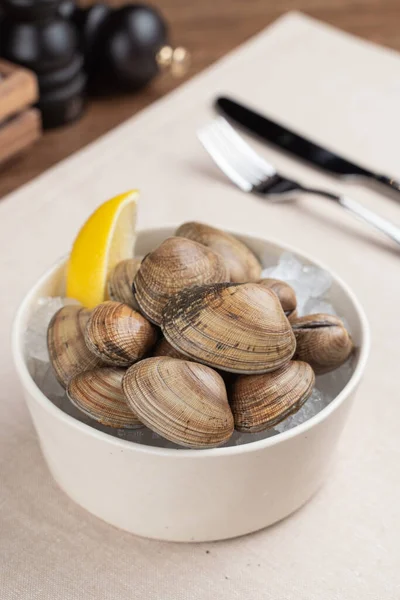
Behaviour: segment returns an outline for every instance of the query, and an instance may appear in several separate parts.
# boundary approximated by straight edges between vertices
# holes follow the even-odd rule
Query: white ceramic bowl
[[[43,296],[56,296],[63,293],[64,262],[58,264],[43,276],[24,299],[15,320],[13,334],[13,353],[18,374],[23,386],[25,398],[38,434],[42,450],[51,472],[61,488],[78,504],[108,523],[138,535],[172,541],[207,541],[235,537],[263,528],[287,516],[306,502],[319,488],[329,473],[330,461],[365,367],[369,346],[369,328],[362,307],[347,286],[335,275],[331,294],[332,300],[339,313],[347,318],[356,344],[360,349],[354,374],[344,389],[329,406],[305,423],[277,436],[240,446],[204,450],[170,449],[150,447],[119,439],[96,430],[66,415],[44,396],[29,374],[24,355],[24,331],[37,299]],[[272,263],[285,249],[294,252],[304,263],[319,264],[295,250],[258,237],[236,234],[261,257],[268,253]],[[145,254],[174,232],[169,228],[142,231],[138,237],[137,254]]]

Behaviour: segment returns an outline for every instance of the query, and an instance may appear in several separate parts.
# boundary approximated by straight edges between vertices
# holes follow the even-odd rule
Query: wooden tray
[[[4,162],[11,157],[25,149],[38,139],[41,135],[41,120],[40,111],[34,107],[23,111],[1,124],[0,125],[0,164]]]
[[[0,163],[26,148],[41,136],[41,119],[39,109],[29,108],[38,101],[39,94],[37,80],[34,74],[26,69],[0,59]]]

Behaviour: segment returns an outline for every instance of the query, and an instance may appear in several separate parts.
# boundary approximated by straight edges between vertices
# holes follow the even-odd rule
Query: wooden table
[[[187,77],[191,77],[264,28],[287,10],[299,10],[349,32],[381,44],[400,50],[400,36],[398,26],[400,15],[398,0],[285,0],[200,0],[156,0],[152,3],[158,6],[171,24],[172,42],[186,47],[192,52],[192,65]],[[114,127],[181,83],[164,74],[147,89],[136,95],[118,96],[108,99],[90,100],[86,113],[81,120],[71,125],[47,133],[26,155],[16,158],[4,166],[0,172],[0,197],[13,190]],[[116,6],[120,1],[110,0]]]

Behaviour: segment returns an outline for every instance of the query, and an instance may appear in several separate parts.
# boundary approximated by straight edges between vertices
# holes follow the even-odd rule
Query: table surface
[[[183,0],[157,0],[152,3],[158,6],[171,24],[172,43],[187,47],[192,53],[192,64],[186,79],[199,72],[235,47],[263,29],[287,10],[299,10],[351,33],[390,47],[400,50],[400,37],[398,31],[398,20],[399,14],[397,0],[288,0],[284,1],[244,0],[203,0],[199,2],[187,2]],[[87,110],[82,119],[71,125],[46,133],[31,151],[8,162],[0,171],[0,197],[33,178],[51,166],[119,124],[181,83],[164,74],[140,94],[120,96],[107,99],[90,100]],[[118,5],[121,1],[109,0],[110,4]]]
[[[281,20],[225,60],[88,147],[0,203],[0,270],[2,277],[0,336],[0,600],[167,600],[243,600],[399,600],[400,587],[398,563],[400,530],[399,430],[398,349],[400,322],[392,305],[400,295],[399,252],[394,245],[332,204],[311,197],[290,203],[268,203],[231,186],[212,163],[193,133],[213,116],[211,101],[220,88],[356,161],[395,174],[399,169],[398,158],[400,87],[394,75],[400,70],[400,55],[366,43],[314,20],[292,14]],[[143,539],[113,528],[79,508],[58,488],[45,464],[21,391],[10,349],[11,323],[22,296],[56,257],[66,255],[79,227],[101,201],[134,184],[142,191],[138,221],[140,229],[200,220],[230,229],[275,238],[317,258],[346,281],[363,304],[371,327],[371,356],[351,414],[342,435],[335,460],[327,469],[327,481],[319,493],[292,517],[252,535],[224,542],[197,544],[170,544]],[[345,193],[397,223],[400,206],[376,189],[349,181],[339,181],[252,139],[254,147],[281,170],[304,182]],[[66,449],[65,456],[86,478],[85,457]],[[260,63],[269,77],[259,77]]]

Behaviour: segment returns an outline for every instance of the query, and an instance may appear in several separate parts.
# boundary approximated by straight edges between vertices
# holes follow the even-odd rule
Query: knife
[[[330,173],[343,178],[352,176],[372,179],[400,193],[400,182],[391,177],[364,168],[319,145],[274,121],[227,97],[218,97],[215,104],[217,110],[224,116],[233,121],[249,132],[287,152],[314,165]]]

